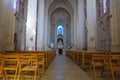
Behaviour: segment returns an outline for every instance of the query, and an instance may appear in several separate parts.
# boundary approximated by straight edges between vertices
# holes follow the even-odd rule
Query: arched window
[[[103,15],[107,12],[109,11],[109,5],[110,7],[109,0],[97,0],[97,11],[98,15],[97,13],[98,17],[99,17]]]
[[[57,29],[57,35],[63,35],[63,26],[61,25],[59,25]]]
[[[108,1],[110,0],[103,0],[103,12],[106,13],[109,9],[109,2]]]
[[[14,13],[18,13],[19,15],[24,16],[24,10],[26,5],[27,7],[26,2],[28,0],[14,0],[13,5],[13,11]]]
[[[16,13],[17,7],[17,0],[14,0],[13,7],[13,12]]]

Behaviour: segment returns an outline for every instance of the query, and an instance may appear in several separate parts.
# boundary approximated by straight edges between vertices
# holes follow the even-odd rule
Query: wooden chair
[[[37,78],[37,76],[38,74],[40,78],[40,75],[36,72],[38,71],[39,73],[38,64],[38,60],[36,55],[20,55],[20,63],[18,76],[20,78],[18,80],[20,79],[21,76],[22,80],[25,80],[25,78],[34,78],[34,80],[38,79]],[[30,75],[31,73],[32,72],[35,74]],[[28,74],[23,74],[26,73]]]
[[[3,71],[5,75],[6,80],[7,80],[11,79],[8,77],[13,77],[14,79],[12,80],[16,80],[17,78],[18,69],[19,65],[19,59],[18,55],[3,55]],[[14,74],[13,72],[14,70]]]
[[[84,70],[89,69],[90,69],[91,62],[92,58],[92,54],[96,52],[83,51],[82,54],[82,67]]]
[[[0,78],[3,77],[3,65],[2,54],[0,52]]]
[[[44,53],[42,53],[38,54],[40,53],[36,54],[38,59],[38,63],[40,72],[42,75],[45,71],[45,58]]]
[[[92,64],[91,62],[92,66],[91,64],[94,74],[94,75],[95,80],[97,76],[102,76],[103,74],[104,68],[105,66],[105,62],[109,54],[110,53],[99,52],[95,52],[97,53],[93,53],[92,58]]]
[[[111,54],[108,59],[109,60],[109,64],[108,62],[106,69],[107,73],[107,77],[106,76],[107,80],[112,80],[110,79],[115,80],[116,80],[116,76],[115,76],[117,72],[120,72],[120,54],[116,53],[118,54],[113,53],[115,54]],[[112,77],[113,78],[109,78],[108,76],[110,76],[108,74],[111,73]]]
[[[77,51],[77,63],[80,67],[82,64],[82,59],[83,55],[82,57],[82,51]]]

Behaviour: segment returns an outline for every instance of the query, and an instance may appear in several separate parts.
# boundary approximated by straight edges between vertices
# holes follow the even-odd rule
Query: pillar
[[[43,50],[44,48],[44,8],[45,10],[44,6],[45,0],[38,0],[38,14],[37,27],[37,50]]]
[[[88,31],[87,36],[88,34],[88,41],[87,39],[88,43],[88,50],[96,50],[96,19],[97,21],[96,16],[96,0],[87,0],[87,27]]]
[[[28,0],[28,5],[27,18],[27,22],[26,35],[26,50],[35,50],[36,44],[35,46],[36,42],[36,25],[37,11],[37,0]]]
[[[111,48],[113,52],[120,52],[120,32],[119,34],[120,30],[120,9],[119,11],[120,6],[119,3],[120,5],[120,0],[110,0],[110,14],[112,15],[111,18],[112,16],[111,21],[111,34],[112,40],[112,44]]]
[[[78,21],[77,34],[77,49],[82,50],[84,49],[85,45],[85,28],[84,23],[85,19],[84,14],[84,0],[78,0]]]

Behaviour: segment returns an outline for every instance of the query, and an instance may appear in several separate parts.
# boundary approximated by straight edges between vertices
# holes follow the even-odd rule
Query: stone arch
[[[57,48],[57,41],[59,38],[63,39],[63,43],[65,43],[64,47],[65,47],[69,44],[67,44],[68,42],[67,41],[68,37],[70,41],[70,35],[69,35],[71,31],[71,25],[70,25],[68,29],[68,26],[65,25],[67,24],[71,24],[71,17],[70,13],[65,9],[60,7],[61,8],[58,8],[55,10],[54,11],[51,15],[50,18],[50,25],[54,24],[55,25],[50,27],[50,31],[49,31],[51,35],[51,39],[50,42],[54,42]],[[65,34],[61,36],[57,35],[57,29],[59,25],[62,25],[63,27],[63,31]]]
[[[74,13],[74,9],[71,1],[69,0],[51,0],[48,5],[48,12],[50,12],[50,7],[52,9],[50,14],[55,10],[60,7],[62,8],[66,8],[64,9],[68,10],[68,13],[69,11],[71,15],[73,11]]]
[[[45,6],[46,4],[45,13],[45,27],[47,30],[46,29],[47,35],[46,36],[48,40],[47,39],[47,44],[52,43],[50,42],[54,42],[57,43],[54,41],[57,41],[57,39],[49,39],[52,38],[51,35],[52,34],[57,34],[55,32],[57,31],[55,31],[51,33],[51,28],[53,30],[51,27],[51,26],[54,27],[55,30],[57,30],[57,27],[56,26],[60,25],[58,24],[56,25],[54,21],[53,22],[53,18],[51,21],[51,16],[55,11],[59,9],[64,9],[67,13],[68,11],[68,13],[70,17],[67,19],[66,18],[66,23],[64,23],[63,28],[65,26],[69,27],[68,26],[70,27],[69,31],[70,33],[69,34],[70,36],[69,37],[70,39],[69,40],[69,44],[73,43],[74,41],[74,37],[73,39],[75,32],[74,34],[74,30],[75,26],[74,28],[75,24],[74,25],[75,21],[74,23],[75,19],[75,10],[74,12],[75,6],[75,2],[77,1],[65,0],[49,0],[51,1],[47,0],[46,1]],[[68,41],[68,40],[65,39],[64,41],[66,41],[64,42]],[[59,24],[60,22],[59,20],[57,20]],[[69,25],[67,25],[68,23]]]

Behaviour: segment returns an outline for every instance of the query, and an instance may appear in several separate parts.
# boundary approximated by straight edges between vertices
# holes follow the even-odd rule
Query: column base
[[[14,44],[7,44],[6,50],[15,50],[15,48]]]
[[[112,52],[120,52],[120,45],[112,45]]]

